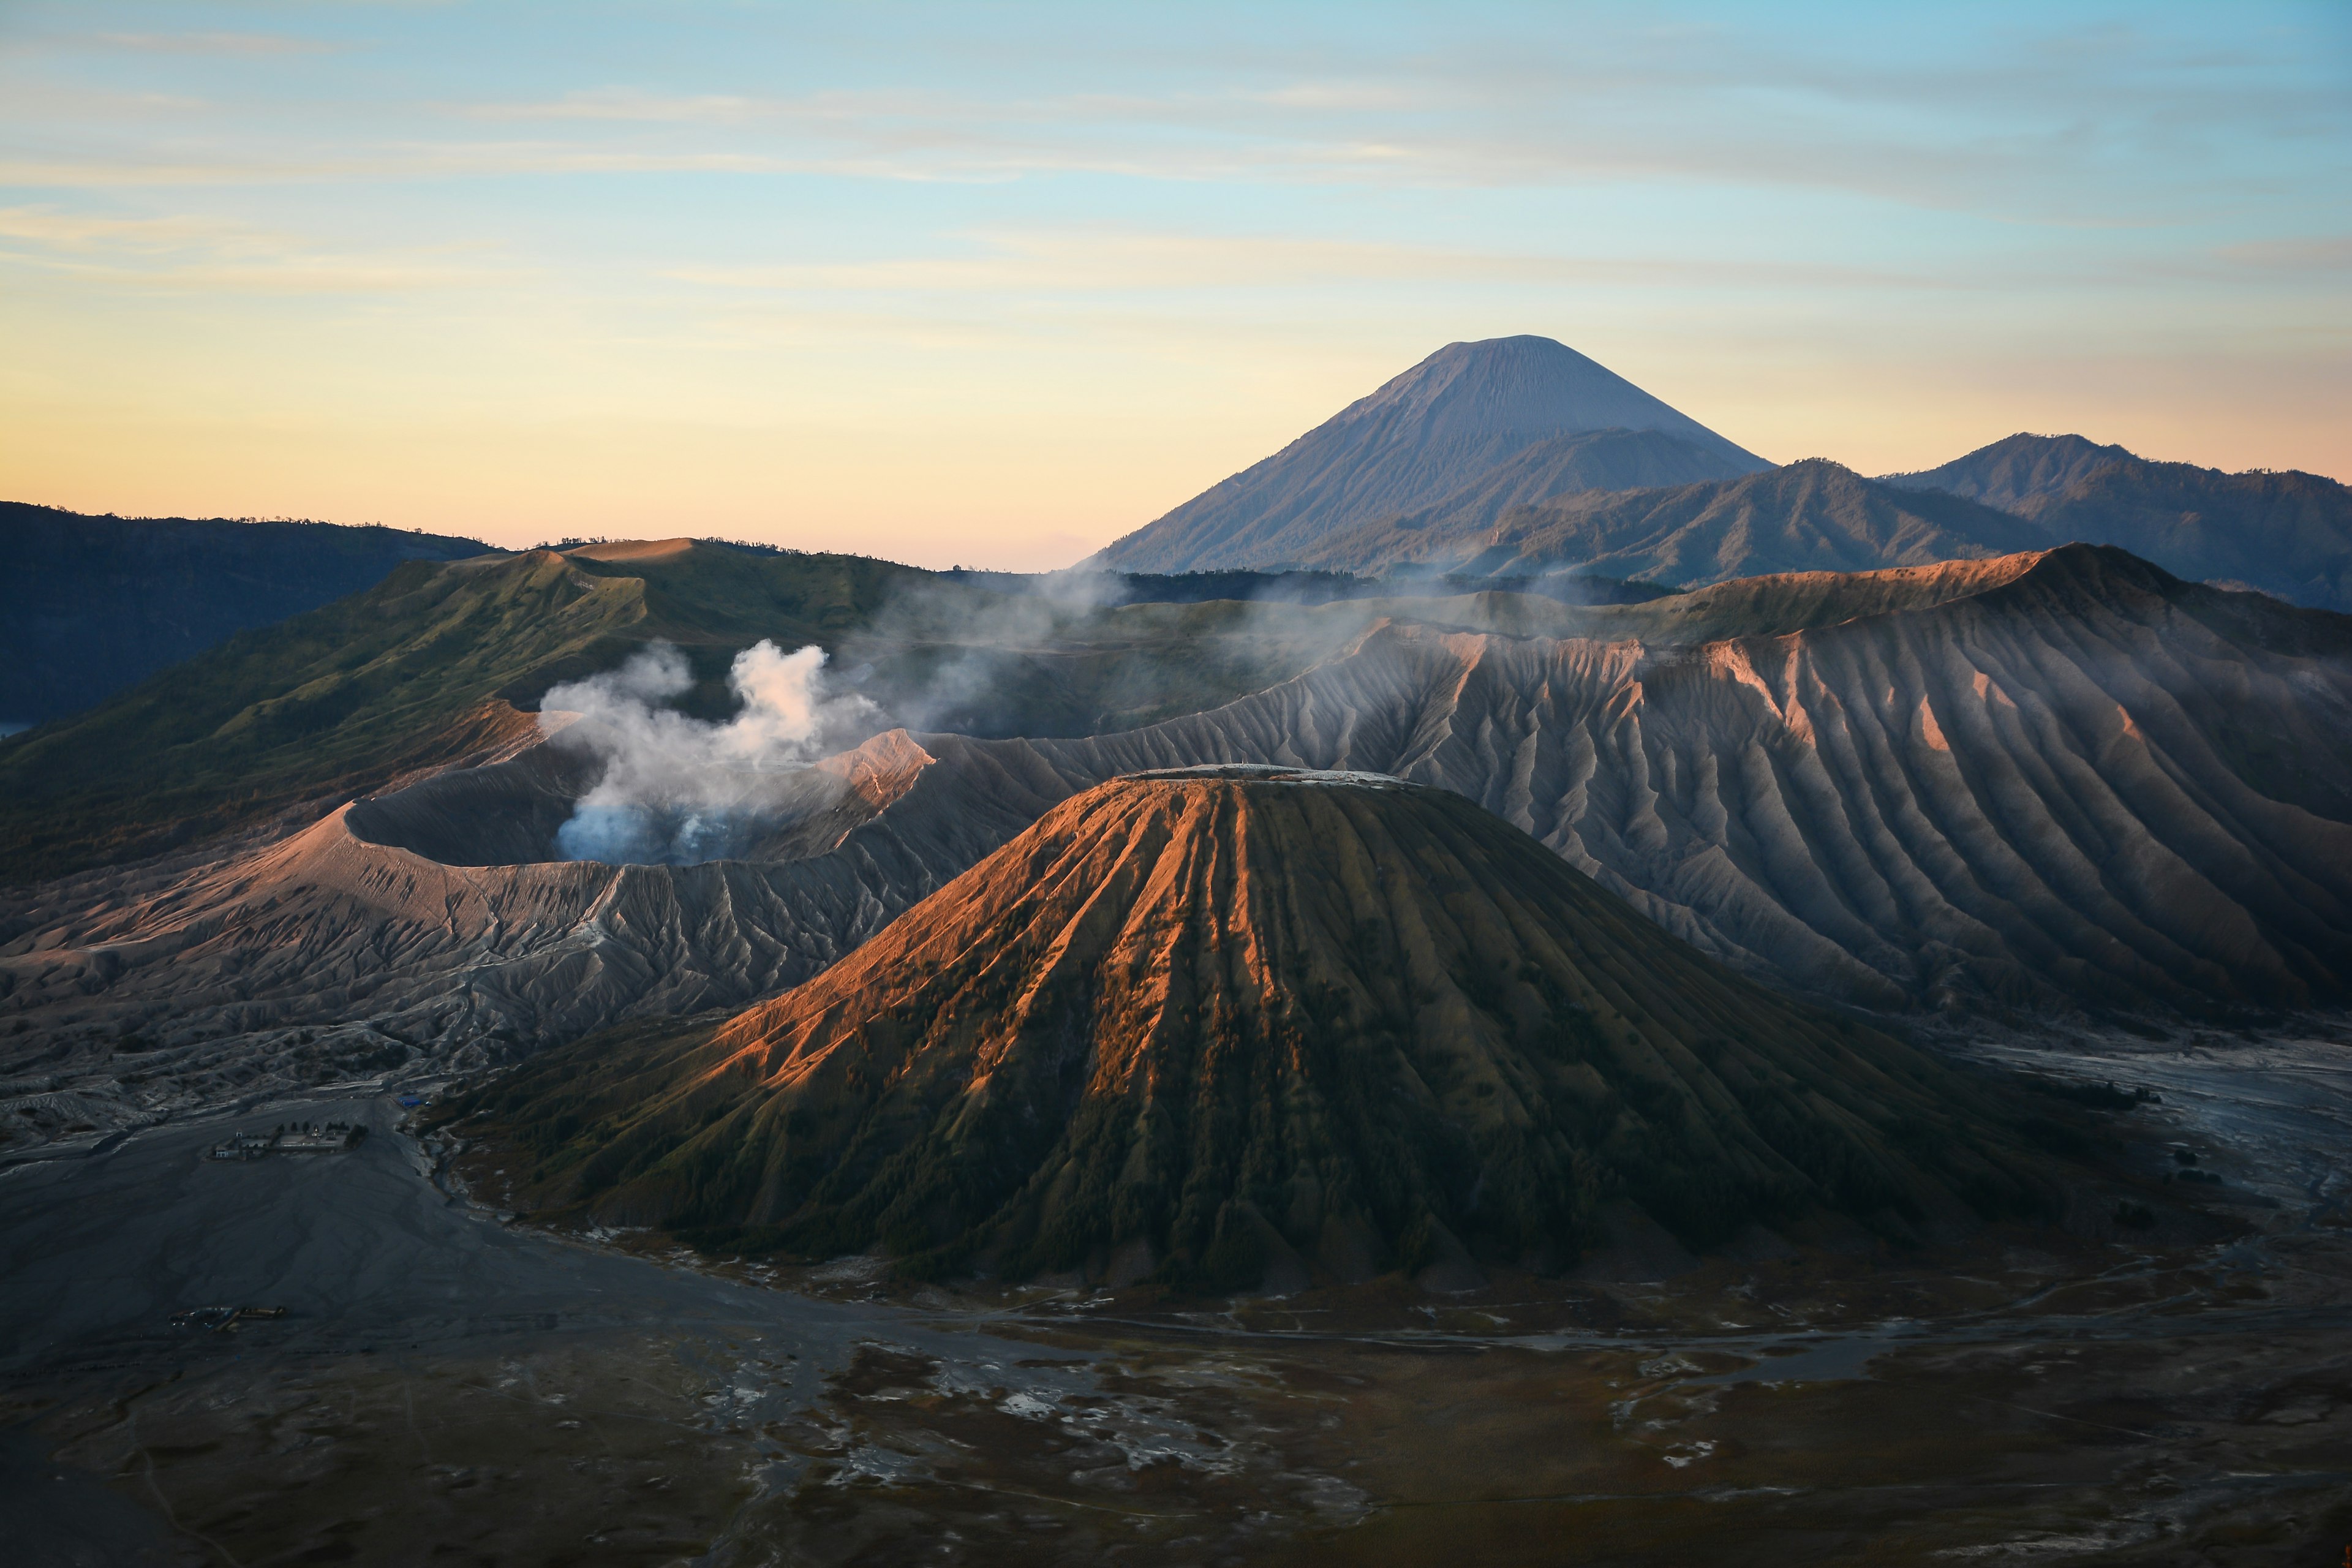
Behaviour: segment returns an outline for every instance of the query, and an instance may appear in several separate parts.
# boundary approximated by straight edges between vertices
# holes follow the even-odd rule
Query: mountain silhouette
[[[1770,466],[1577,352],[1545,337],[1517,336],[1448,345],[1276,453],[1106,548],[1092,563],[1115,570],[1162,573],[1283,564],[1305,559],[1318,538],[1336,528],[1422,507],[1462,489],[1528,449],[1567,436],[1595,437],[1572,462],[1555,463],[1550,482],[1576,489],[1632,483],[1664,484],[1718,479]]]
[[[1938,468],[1880,481],[1910,489],[1942,489],[2011,510],[2036,525],[2048,543],[2074,542],[2120,546],[2189,580],[2254,590],[2314,607],[2352,611],[2352,489],[2332,479],[2297,470],[2251,469],[2241,473],[2141,458],[2119,447],[2099,447],[2078,436],[2042,437],[2018,434]]]
[[[2043,530],[2019,516],[1941,491],[1896,489],[1823,459],[1810,459],[1728,479],[1664,488],[1585,491],[1496,512],[1486,507],[1438,508],[1331,531],[1307,552],[1307,561],[1326,569],[1366,571],[1406,563],[1467,574],[1518,578],[1576,571],[1687,587],[1789,572],[1849,572],[1990,557],[2035,548],[2047,539]]]
[[[2023,512],[2030,502],[2061,493],[2096,470],[2120,460],[2138,461],[2135,454],[2119,446],[2096,444],[2076,434],[2049,437],[2020,433],[1977,449],[1937,468],[1882,476],[1879,482],[1906,489],[1939,489],[2007,510]]]

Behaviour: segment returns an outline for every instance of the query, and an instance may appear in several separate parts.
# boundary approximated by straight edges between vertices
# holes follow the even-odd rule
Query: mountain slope
[[[355,528],[312,522],[115,518],[0,502],[0,558],[7,562],[5,588],[0,588],[0,725],[37,723],[87,708],[115,691],[215,645],[236,632],[271,624],[372,586],[406,560],[446,561],[487,553],[489,547],[475,541],[374,527]]]
[[[2121,446],[2101,446],[2076,435],[2047,437],[2021,433],[1981,447],[1938,468],[1917,472],[1882,476],[1878,482],[1906,489],[1938,489],[2006,510],[2024,513],[2030,501],[2062,492],[2096,470],[2117,461],[2139,459]]]
[[[719,1247],[830,1255],[881,1244],[934,1271],[981,1264],[1012,1278],[1129,1255],[1128,1271],[1228,1288],[1299,1273],[1302,1255],[1339,1279],[1468,1259],[1564,1261],[1591,1236],[1602,1200],[1631,1198],[1694,1245],[1826,1206],[1894,1227],[1960,1215],[1959,1191],[1997,1210],[2032,1199],[1978,1087],[1894,1040],[1801,1009],[1713,966],[1507,825],[1454,795],[1360,776],[1215,769],[1121,779],[1066,802],[821,977],[732,1021],[636,1047],[593,1040],[532,1062],[473,1102],[542,1157],[533,1178],[548,1199],[614,1223],[669,1226]]]
[[[2032,1006],[2303,1005],[2345,998],[2352,971],[2352,619],[2182,583],[2118,551],[2076,546],[2007,561],[1927,568],[1915,577],[1960,576],[1973,589],[1920,607],[1670,650],[1570,637],[1508,638],[1398,626],[1368,637],[1354,657],[1228,709],[1091,742],[1037,744],[1056,764],[1108,773],[1224,758],[1378,771],[1453,789],[1487,805],[1712,954],[1814,988],[1885,1005],[1990,1002]]]
[[[2326,477],[2294,471],[2229,474],[2189,465],[2130,459],[2105,467],[2056,494],[2037,498],[2024,504],[2023,514],[2052,537],[2120,546],[2184,577],[2258,590],[2303,605],[2352,612],[2352,489]]]
[[[42,1091],[93,1084],[73,1114],[91,1121],[253,1090],[256,1072],[306,1077],[399,1045],[423,1067],[557,1043],[617,1020],[733,1005],[807,979],[1076,792],[1136,771],[1231,762],[1373,771],[1453,791],[1484,805],[1714,958],[1791,985],[1876,1006],[2222,1011],[2352,1001],[2352,618],[2181,582],[2118,551],[2078,546],[1979,563],[1738,581],[1644,605],[1576,608],[1517,595],[1282,611],[1285,621],[1359,609],[1374,616],[1311,668],[1218,708],[1121,732],[1050,741],[887,733],[826,764],[848,787],[809,816],[774,823],[748,862],[620,867],[554,861],[551,837],[580,790],[551,750],[454,773],[337,811],[290,837],[75,879],[0,900],[0,1073],[37,1070]],[[126,1034],[165,1047],[136,1058],[111,1054]]]
[[[1316,540],[1332,528],[1412,510],[1455,491],[1540,442],[1593,432],[1656,432],[1699,449],[1688,456],[1650,443],[1609,454],[1622,442],[1598,442],[1582,458],[1599,466],[1691,464],[1686,480],[1769,466],[1571,349],[1546,338],[1522,336],[1449,345],[1258,464],[1225,480],[1097,554],[1091,564],[1121,571],[1163,573],[1299,563]],[[1577,481],[1580,465],[1556,451],[1558,482]]]
[[[1891,476],[1882,482],[1907,489],[1938,489],[2006,509],[2035,523],[2048,544],[2073,541],[2116,545],[2189,579],[2250,588],[2316,607],[2352,611],[2352,489],[2331,479],[2294,470],[2236,472],[2143,459],[2119,447],[2099,447],[2074,436],[2049,437],[2018,435],[1925,473]]]
[[[1936,491],[1904,491],[1874,483],[1834,463],[1814,458],[1732,479],[1660,489],[1578,494],[1508,511],[1490,521],[1475,510],[1409,514],[1332,531],[1305,554],[1306,564],[1358,572],[1402,562],[1433,565],[1465,574],[1532,575],[1570,570],[1690,586],[1781,572],[1847,572],[1998,555],[2041,545],[2044,532],[2010,514]]]
[[[1576,493],[1667,488],[1711,480],[1734,480],[1755,470],[1750,463],[1730,459],[1682,438],[1651,431],[1612,430],[1557,437],[1528,447],[1456,489],[1393,521],[1395,529],[1455,533],[1492,525],[1508,512]]]
[[[16,881],[155,854],[208,833],[256,822],[297,803],[373,790],[415,770],[498,751],[533,731],[534,720],[515,710],[555,681],[610,667],[654,637],[713,648],[698,700],[716,700],[727,657],[761,636],[819,642],[865,620],[907,569],[848,557],[763,556],[674,540],[656,555],[606,562],[583,552],[537,552],[448,563],[409,562],[368,591],[268,627],[249,630],[104,702],[90,711],[0,742],[0,881]]]

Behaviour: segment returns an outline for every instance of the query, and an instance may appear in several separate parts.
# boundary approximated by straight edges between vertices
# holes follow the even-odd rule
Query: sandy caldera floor
[[[0,1173],[0,1506],[10,1563],[2339,1563],[2352,1538],[2352,1051],[2326,1037],[2170,1041],[2092,1037],[1987,1046],[2038,1068],[2156,1087],[2165,1099],[2123,1117],[2153,1223],[2094,1233],[2007,1228],[1932,1257],[1821,1247],[1650,1278],[1562,1283],[1502,1278],[1479,1296],[1436,1300],[1400,1285],[1231,1304],[1046,1289],[980,1295],[898,1289],[866,1258],[794,1273],[698,1264],[646,1243],[594,1244],[518,1227],[456,1196],[387,1100],[289,1102],[199,1127],[167,1123],[83,1157],[25,1163]],[[201,1156],[226,1130],[294,1120],[363,1119],[374,1133],[350,1153],[221,1163]],[[216,1329],[171,1324],[188,1307],[281,1305],[287,1315]],[[2220,1182],[2164,1182],[2178,1144]]]

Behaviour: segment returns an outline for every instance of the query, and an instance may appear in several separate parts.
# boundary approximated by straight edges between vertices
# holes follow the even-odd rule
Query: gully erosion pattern
[[[1764,578],[1686,596],[1696,642],[1521,636],[1391,617],[1318,668],[1222,709],[1090,739],[987,741],[892,731],[821,766],[840,785],[802,818],[777,824],[755,858],[683,868],[554,862],[551,839],[581,783],[544,750],[362,803],[226,860],[91,875],[47,887],[11,916],[0,1018],[31,1066],[5,1088],[43,1136],[97,1137],[170,1111],[311,1082],[387,1081],[484,1061],[616,1020],[740,1005],[820,970],[1066,798],[1106,778],[1149,768],[1247,762],[1385,773],[1461,793],[1516,824],[1700,950],[1749,970],[1876,1007],[1980,1000],[2034,1011],[2072,998],[2113,1006],[2233,1005],[2249,995],[2335,1002],[2352,963],[2352,663],[2338,618],[2181,583],[2115,551],[2076,548],[1861,576]]]

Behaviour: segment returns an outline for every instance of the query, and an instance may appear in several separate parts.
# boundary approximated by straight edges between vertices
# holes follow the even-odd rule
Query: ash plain
[[[2163,1097],[2116,1117],[2115,1179],[2063,1226],[1994,1226],[1962,1246],[1897,1254],[1838,1237],[1769,1237],[1696,1261],[1621,1247],[1565,1281],[1498,1275],[1480,1293],[1430,1297],[1400,1283],[1211,1302],[1055,1279],[1024,1288],[900,1286],[875,1258],[793,1270],[691,1257],[654,1236],[564,1236],[513,1223],[467,1193],[496,1189],[497,1152],[444,1147],[388,1094],[330,1090],[26,1158],[0,1173],[0,1509],[22,1563],[2301,1563],[2336,1561],[2352,1541],[2352,1058],[2341,1019],[2266,1032],[1985,1031],[1946,1047],[2048,1076],[2150,1089]],[[230,1131],[328,1119],[363,1120],[373,1134],[350,1152],[220,1163],[203,1154]],[[216,1304],[285,1308],[220,1330],[173,1327],[174,1313]]]

